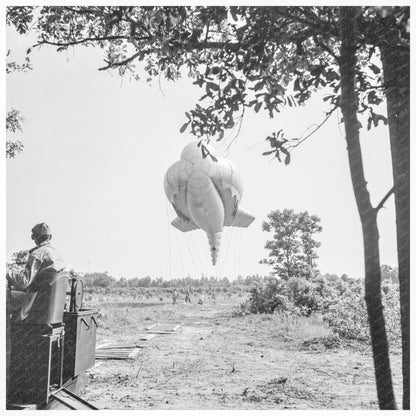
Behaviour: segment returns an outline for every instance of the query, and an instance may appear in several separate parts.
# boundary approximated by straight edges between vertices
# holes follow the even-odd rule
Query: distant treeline
[[[261,276],[257,274],[244,277],[240,275],[235,279],[231,280],[227,277],[202,276],[198,278],[194,278],[189,276],[182,278],[175,278],[167,280],[162,277],[152,278],[148,276],[140,278],[136,277],[129,279],[122,277],[117,279],[105,272],[86,273],[83,278],[84,282],[87,287],[99,287],[106,288],[115,287],[122,288],[126,287],[145,288],[157,287],[164,288],[179,288],[183,287],[202,288],[208,288],[238,286],[246,286],[261,285],[267,283],[270,276]],[[382,280],[388,281],[392,283],[398,283],[398,278],[397,267],[393,267],[386,265],[381,265]],[[344,274],[340,276],[333,274],[327,274],[321,276],[328,280],[336,280],[340,279],[345,281],[352,278]]]
[[[175,278],[167,280],[161,277],[157,278],[152,278],[148,276],[142,278],[136,277],[129,279],[123,278],[117,279],[108,274],[108,272],[95,272],[95,273],[84,274],[84,282],[86,286],[103,287],[138,287],[147,288],[154,287],[167,288],[194,287],[192,288],[201,287],[209,288],[214,287],[219,287],[240,286],[245,285],[250,286],[256,283],[263,283],[267,280],[268,276],[255,275],[243,277],[244,276],[239,276],[235,279],[230,281],[227,277],[208,277],[203,275],[198,278],[193,278],[189,276],[182,278]]]

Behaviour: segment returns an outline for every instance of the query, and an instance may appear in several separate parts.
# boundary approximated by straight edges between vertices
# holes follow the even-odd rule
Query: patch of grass
[[[308,317],[304,316],[292,315],[281,312],[273,315],[273,321],[279,334],[294,341],[304,341],[310,339],[315,339],[328,338],[334,335],[328,324],[318,315],[313,315]]]

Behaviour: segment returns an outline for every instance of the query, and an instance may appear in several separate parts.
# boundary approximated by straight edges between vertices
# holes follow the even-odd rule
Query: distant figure
[[[172,297],[173,305],[175,305],[178,297],[178,293],[176,289],[174,289],[172,293]]]
[[[191,303],[190,290],[191,289],[187,288],[185,294],[185,303]]]
[[[62,258],[55,248],[51,246],[50,242],[52,235],[49,226],[45,223],[41,223],[33,226],[31,238],[35,242],[36,246],[29,251],[29,257],[25,266],[24,270],[17,270],[13,268],[8,269],[6,277],[10,286],[14,289],[11,293],[11,307],[13,312],[20,312],[16,319],[23,320],[28,316],[41,285],[49,281],[58,273],[64,270],[65,264]]]
[[[203,305],[203,301],[201,297],[198,301],[199,306],[200,305]]]

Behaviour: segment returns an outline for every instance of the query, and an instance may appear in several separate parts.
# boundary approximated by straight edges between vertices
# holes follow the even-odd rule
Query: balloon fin
[[[229,223],[225,223],[225,226],[229,226],[240,227],[246,228],[247,227],[254,221],[255,217],[243,209],[239,207],[233,219]]]
[[[171,222],[172,227],[173,226],[182,232],[186,232],[194,230],[199,229],[199,228],[192,220],[186,221],[178,217]]]

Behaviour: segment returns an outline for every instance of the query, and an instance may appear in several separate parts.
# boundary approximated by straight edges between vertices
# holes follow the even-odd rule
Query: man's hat
[[[40,236],[44,236],[51,235],[51,232],[49,226],[45,223],[38,223],[40,224],[36,224],[31,230],[34,235]]]

